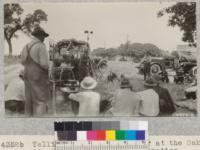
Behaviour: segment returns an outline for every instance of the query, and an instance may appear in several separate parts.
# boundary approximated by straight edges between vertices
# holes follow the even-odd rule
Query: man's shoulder
[[[30,46],[40,47],[44,47],[46,45],[44,43],[39,40],[35,39],[33,39],[27,44]]]
[[[128,89],[124,89],[120,91],[126,95],[130,95],[134,97],[138,96],[137,95],[137,93]]]
[[[99,95],[101,94],[95,91],[91,91],[91,93],[93,93],[95,95]]]
[[[168,91],[168,89],[160,86],[157,88],[162,91]]]
[[[35,44],[36,46],[40,48],[44,48],[45,46],[45,44],[44,43],[40,41],[36,41]]]

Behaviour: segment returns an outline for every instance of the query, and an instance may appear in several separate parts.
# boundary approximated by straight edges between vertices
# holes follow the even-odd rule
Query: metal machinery
[[[91,59],[90,54],[90,48],[88,43],[84,41],[79,41],[74,39],[70,39],[68,40],[64,39],[54,44],[55,43],[50,43],[50,49],[49,53],[51,65],[49,72],[49,76],[51,85],[51,90],[53,102],[53,107],[54,115],[56,112],[56,91],[59,90],[68,94],[78,92],[80,87],[80,83],[85,76],[92,76],[98,80],[98,79],[102,77],[102,72],[101,74],[100,67],[106,62],[104,62],[100,60]]]

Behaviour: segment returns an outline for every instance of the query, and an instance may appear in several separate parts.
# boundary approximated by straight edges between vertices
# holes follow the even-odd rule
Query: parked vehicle
[[[151,66],[150,71],[151,75],[156,74],[165,74],[165,71],[166,73],[168,69],[171,69],[175,71],[174,81],[177,83],[183,83],[184,81],[191,82],[192,82],[191,79],[197,75],[195,75],[197,72],[197,67],[196,69],[197,63],[196,58],[189,56],[188,57],[186,53],[185,55],[181,54],[179,58],[172,57],[152,57],[151,60]],[[143,74],[144,65],[145,64],[141,63],[140,64],[137,68],[139,69],[139,73],[142,74]]]
[[[151,64],[150,73],[153,74],[160,74],[162,72],[167,72],[164,70],[169,69],[173,69],[174,67],[174,58],[172,57],[152,57],[151,60]],[[143,74],[144,65],[145,64],[141,63],[140,64],[137,68],[139,69],[139,73],[142,74]]]

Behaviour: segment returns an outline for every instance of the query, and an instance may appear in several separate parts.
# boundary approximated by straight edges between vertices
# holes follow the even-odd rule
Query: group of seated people
[[[72,100],[79,104],[77,108],[78,110],[76,115],[81,116],[98,116],[102,114],[106,116],[157,116],[161,114],[171,114],[176,111],[171,97],[167,89],[163,88],[164,87],[159,86],[159,81],[156,77],[148,79],[144,83],[145,90],[138,92],[133,91],[133,88],[129,80],[122,74],[120,80],[120,88],[115,90],[112,94],[113,96],[109,99],[107,99],[107,103],[103,103],[110,106],[102,106],[109,109],[104,109],[103,114],[101,110],[102,102],[100,93],[95,90],[98,84],[96,80],[90,76],[87,76],[81,81],[80,86],[81,90],[77,93],[72,93],[68,95],[68,99]],[[7,87],[6,91],[5,96],[6,103],[5,104],[7,109],[11,110],[12,112],[16,112],[23,113],[24,107],[24,102],[25,98],[23,80],[23,71],[21,71],[19,75],[19,79],[14,83],[16,84],[11,84]],[[17,92],[15,86],[17,86]]]
[[[138,92],[134,92],[131,85],[129,80],[122,74],[120,81],[120,88],[113,93],[113,97],[109,100],[110,102],[110,108],[105,111],[104,114],[106,116],[157,116],[163,114],[171,114],[176,111],[171,97],[168,90],[160,86],[157,78],[152,78],[148,79],[144,84],[146,90]],[[97,81],[89,76],[84,78],[81,84],[82,91],[78,93],[69,95],[69,98],[75,101],[79,102],[79,111],[78,116],[100,116],[101,95],[94,89],[97,85]]]

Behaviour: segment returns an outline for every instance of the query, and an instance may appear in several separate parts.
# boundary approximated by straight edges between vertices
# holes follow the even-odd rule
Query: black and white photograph
[[[119,2],[111,3],[95,2],[37,3],[4,3],[4,94],[5,116],[10,117],[192,117],[197,115],[197,39],[196,16],[196,2],[146,2]]]

